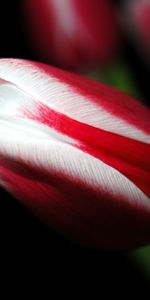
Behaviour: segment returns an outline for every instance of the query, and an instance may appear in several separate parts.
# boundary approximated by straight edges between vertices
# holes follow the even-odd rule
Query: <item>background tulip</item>
[[[67,69],[80,70],[102,66],[110,61],[116,50],[118,43],[118,29],[115,11],[111,1],[107,0],[94,0],[90,1],[82,0],[26,0],[22,2],[22,9],[24,16],[24,27],[30,40],[34,52],[41,61],[48,62]]]
[[[0,170],[0,184],[28,207],[55,230],[85,245],[101,248],[123,248],[141,245],[150,242],[150,165],[149,161],[150,149],[150,111],[139,103],[118,91],[88,79],[44,65],[21,60],[0,60],[0,106],[1,110],[0,119],[0,155],[1,159]]]
[[[131,40],[132,38],[132,43],[135,42],[137,51],[143,58],[143,60],[146,60],[146,57],[150,62],[150,1],[148,0],[127,0],[129,1],[124,1],[124,6],[123,4],[122,11],[124,16],[124,20],[125,30],[129,33],[130,37]]]

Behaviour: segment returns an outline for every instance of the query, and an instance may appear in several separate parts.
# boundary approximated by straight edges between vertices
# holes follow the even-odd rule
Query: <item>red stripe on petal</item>
[[[148,144],[128,138],[100,129],[82,123],[72,119],[51,109],[45,105],[40,104],[35,102],[35,109],[36,113],[30,112],[26,110],[20,113],[24,116],[53,128],[59,132],[68,136],[80,142],[80,145],[74,145],[76,146],[106,163],[119,171],[127,177],[139,187],[146,195],[150,197],[150,159],[149,161],[150,153],[150,144]]]
[[[150,134],[150,110],[141,103],[135,99],[124,93],[112,87],[103,84],[94,80],[89,79],[83,76],[76,75],[76,74],[59,69],[54,67],[39,63],[31,62],[34,67],[38,68],[39,74],[43,69],[47,75],[51,77],[57,78],[60,82],[65,84],[64,89],[70,86],[71,92],[79,95],[79,103],[80,101],[80,97],[84,96],[86,100],[94,103],[113,115],[120,118],[130,124],[135,126],[139,129],[143,130],[145,133]]]

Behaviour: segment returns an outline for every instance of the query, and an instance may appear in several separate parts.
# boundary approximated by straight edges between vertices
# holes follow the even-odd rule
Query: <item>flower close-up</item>
[[[150,243],[150,111],[141,103],[121,92],[92,80],[46,65],[30,61],[14,59],[0,59],[0,66],[0,185],[37,215],[43,221],[56,231],[81,244],[96,248],[107,248],[116,249],[129,248]]]

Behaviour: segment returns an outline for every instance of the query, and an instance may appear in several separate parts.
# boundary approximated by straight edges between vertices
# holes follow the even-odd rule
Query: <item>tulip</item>
[[[57,232],[83,245],[100,249],[121,249],[143,245],[150,242],[150,111],[141,103],[117,90],[81,76],[39,63],[14,59],[0,59],[0,66],[0,185],[8,191],[37,215],[42,220]]]
[[[145,55],[150,58],[150,1],[148,0],[132,0],[125,2],[125,19],[128,20],[128,25],[126,22],[127,29],[128,27],[130,31],[134,37],[134,41],[135,40],[140,53],[143,53],[144,58],[146,56]]]
[[[110,2],[110,0],[81,0],[24,0],[22,7],[24,17],[25,29],[27,36],[30,37],[30,43],[34,49],[33,53],[41,60],[67,69],[80,70],[102,66],[110,61],[110,60],[116,51],[118,43],[118,31],[115,11],[113,6]]]

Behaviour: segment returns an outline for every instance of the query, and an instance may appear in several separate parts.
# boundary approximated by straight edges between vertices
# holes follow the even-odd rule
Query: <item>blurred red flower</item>
[[[49,63],[68,69],[79,70],[98,67],[108,62],[115,53],[118,43],[118,29],[114,7],[112,5],[111,1],[107,0],[45,0],[25,0],[23,2],[22,9],[25,17],[24,19],[25,27],[31,40],[31,44],[34,50],[40,60]]]
[[[125,24],[130,33],[136,42],[137,48],[140,53],[143,54],[144,60],[146,55],[150,60],[150,1],[148,0],[131,0],[129,1],[125,1],[124,10],[124,18]]]

